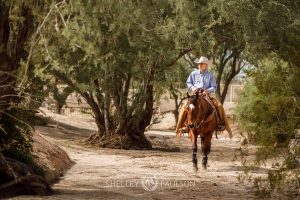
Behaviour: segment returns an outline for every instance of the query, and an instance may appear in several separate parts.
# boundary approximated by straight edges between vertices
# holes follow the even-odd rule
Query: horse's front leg
[[[198,171],[198,167],[197,152],[197,136],[198,136],[196,132],[195,131],[191,131],[192,148],[192,157],[193,167],[195,171]]]
[[[205,169],[207,168],[207,162],[208,158],[206,153],[205,150],[205,142],[206,138],[201,136],[201,148],[203,157],[202,160],[202,168]]]
[[[210,154],[211,145],[212,133],[209,134],[205,137],[201,137],[201,146],[203,155],[202,164],[203,169],[207,169],[208,157],[209,152]]]

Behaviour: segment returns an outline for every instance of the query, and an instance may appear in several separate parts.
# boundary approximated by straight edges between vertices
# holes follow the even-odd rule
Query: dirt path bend
[[[185,137],[178,142],[173,133],[160,131],[149,131],[146,135],[153,143],[157,150],[141,151],[129,150],[95,149],[86,147],[77,142],[81,139],[86,136],[85,130],[75,130],[58,127],[37,127],[37,131],[41,133],[48,139],[53,141],[66,150],[69,155],[76,163],[54,186],[54,195],[47,197],[40,197],[24,196],[13,198],[17,199],[95,199],[145,199],[164,200],[169,199],[173,200],[178,199],[247,199],[252,197],[245,187],[238,182],[237,178],[241,170],[240,163],[232,161],[235,152],[239,147],[239,143],[237,139],[230,140],[220,135],[219,139],[213,138],[212,145],[212,151],[209,157],[209,165],[207,170],[200,169],[196,174],[192,169],[191,156],[191,145],[189,139]],[[201,161],[201,155],[199,151],[198,157]]]

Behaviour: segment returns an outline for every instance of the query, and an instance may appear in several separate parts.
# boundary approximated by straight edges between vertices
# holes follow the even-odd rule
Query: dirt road
[[[54,195],[47,197],[20,196],[13,199],[152,199],[156,200],[161,199],[244,199],[252,198],[251,194],[246,189],[243,185],[238,182],[237,178],[241,170],[240,163],[232,161],[235,151],[240,146],[236,137],[231,140],[220,135],[219,139],[213,138],[212,147],[212,151],[209,157],[209,163],[207,171],[201,169],[197,172],[193,171],[191,160],[191,145],[189,139],[185,137],[178,141],[172,132],[156,131],[150,131],[146,133],[147,137],[151,140],[154,145],[154,150],[145,151],[125,150],[103,149],[97,149],[84,146],[79,141],[86,137],[90,131],[82,128],[75,128],[71,126],[51,126],[49,127],[37,127],[36,130],[49,140],[54,142],[66,150],[69,155],[76,163],[54,186]],[[201,161],[201,155],[199,151],[198,157]]]

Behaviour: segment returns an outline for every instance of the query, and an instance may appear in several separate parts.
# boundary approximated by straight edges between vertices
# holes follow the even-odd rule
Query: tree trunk
[[[243,67],[242,65],[242,61],[238,61],[240,60],[240,52],[236,49],[234,49],[233,52],[233,59],[231,65],[231,69],[229,75],[225,81],[224,84],[224,88],[221,95],[221,103],[223,104],[225,100],[228,90],[230,84],[234,77],[240,72]]]
[[[152,83],[154,75],[154,69],[152,68],[149,75],[145,81],[145,96],[147,97],[144,103],[145,107],[142,113],[137,113],[132,116],[131,112],[132,111],[127,111],[127,103],[124,100],[120,107],[124,109],[118,113],[123,113],[125,118],[121,117],[117,128],[114,135],[122,135],[124,141],[119,145],[124,148],[129,147],[127,148],[140,149],[148,149],[153,147],[150,142],[146,137],[144,133],[146,129],[146,127],[150,125],[153,113],[154,98],[153,89],[153,85]],[[129,82],[126,81],[125,88],[127,88],[124,93],[122,98],[127,97],[128,94]],[[126,103],[126,106],[122,104]],[[124,112],[125,109],[127,112]]]
[[[224,58],[222,59],[221,60],[218,67],[216,68],[218,69],[217,72],[218,70],[216,81],[217,86],[216,93],[216,97],[221,101],[222,101],[222,97],[221,86],[222,79],[225,67],[227,63],[227,61],[224,61]]]
[[[16,87],[17,77],[17,71],[20,67],[20,62],[22,55],[25,55],[24,49],[25,43],[27,40],[29,32],[28,28],[32,26],[30,23],[32,22],[31,10],[24,3],[17,1],[12,5],[8,2],[0,1],[0,98],[0,128],[7,118],[3,115],[9,108],[11,104],[19,104],[19,97],[17,97],[17,91]],[[1,178],[0,193],[0,198],[8,197],[23,194],[34,194],[43,195],[50,194],[52,191],[48,183],[41,177],[34,174],[27,165],[16,160],[5,158],[0,151],[0,174]],[[16,125],[17,122],[13,122],[7,129],[19,129]],[[4,132],[12,135],[11,130],[0,130],[0,135],[4,134]]]
[[[216,80],[217,87],[216,92],[216,96],[220,101],[221,97],[221,81],[223,70],[220,72],[219,70],[218,72]]]
[[[109,112],[110,106],[110,100],[108,94],[105,94],[104,99],[104,113],[103,113],[105,125],[105,133],[108,134],[110,129],[111,129],[110,116],[110,110]]]
[[[241,52],[236,48],[232,49],[230,55],[227,55],[228,51],[226,47],[224,47],[224,51],[221,56],[220,59],[219,65],[217,67],[217,76],[216,81],[217,87],[216,92],[216,96],[220,101],[223,104],[226,98],[229,86],[234,77],[240,72],[241,68],[242,67],[238,66],[238,62],[240,55]],[[232,60],[232,62],[230,66],[230,70],[228,76],[224,76],[224,71],[226,66],[227,67],[230,60]],[[223,79],[224,85],[224,87],[221,91],[221,83]]]
[[[68,97],[75,89],[69,86],[65,87],[61,92],[58,87],[59,80],[55,77],[55,79],[54,83],[50,85],[52,93],[53,93],[53,98],[55,102],[55,111],[57,114],[61,114],[62,109],[65,104]]]
[[[220,100],[221,104],[223,104],[226,98],[226,97],[230,83],[231,83],[232,77],[230,80],[228,79],[225,81],[224,86],[224,87],[220,96]]]
[[[24,18],[24,21],[20,22],[10,20],[10,10],[14,9],[14,7],[9,8],[5,6],[3,2],[0,2],[0,93],[1,99],[0,106],[0,110],[3,111],[7,109],[12,101],[17,101],[15,88],[16,86],[16,71],[20,66],[19,64],[24,46],[25,41],[26,42],[28,34],[28,28],[30,25],[30,14],[29,9],[23,7],[20,11],[20,17]],[[0,120],[3,114],[0,111]]]
[[[175,124],[179,123],[178,122],[179,114],[179,110],[178,112],[179,108],[178,103],[177,104],[177,99],[173,101],[175,101],[175,108],[172,113],[173,113],[175,120]]]
[[[103,115],[100,110],[99,106],[98,105],[95,101],[92,93],[88,94],[87,92],[83,93],[82,94],[86,101],[88,103],[92,110],[94,114],[95,119],[95,123],[96,123],[98,129],[98,133],[97,133],[99,138],[101,138],[104,133],[105,135],[105,129]]]
[[[178,96],[174,90],[172,83],[171,82],[170,89],[171,94],[174,99],[175,108],[174,109],[172,112],[174,116],[175,120],[175,124],[176,124],[178,123],[179,111]]]
[[[48,195],[53,192],[51,188],[45,179],[39,176],[35,175],[32,169],[27,166],[26,164],[10,158],[5,158],[0,152],[0,173],[1,177],[0,184],[0,198],[7,198],[19,195]]]
[[[155,66],[152,66],[151,70],[150,71],[149,76],[147,80],[145,89],[147,98],[145,104],[146,104],[145,107],[144,116],[140,123],[139,127],[142,132],[144,132],[146,128],[146,127],[150,125],[153,113],[154,98],[153,89],[153,82],[152,84],[154,77],[154,70]]]
[[[55,113],[60,114],[61,114],[62,109],[64,105],[65,104],[62,104],[58,101],[56,99],[55,104]]]

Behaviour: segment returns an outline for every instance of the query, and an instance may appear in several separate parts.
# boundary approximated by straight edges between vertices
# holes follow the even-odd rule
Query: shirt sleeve
[[[190,90],[195,91],[193,90],[198,89],[192,84],[194,84],[193,77],[192,78],[192,73],[191,73],[188,78],[186,82],[188,90]]]
[[[217,88],[216,81],[213,75],[211,75],[210,83],[210,87],[208,89],[209,93],[214,93],[215,92]]]

